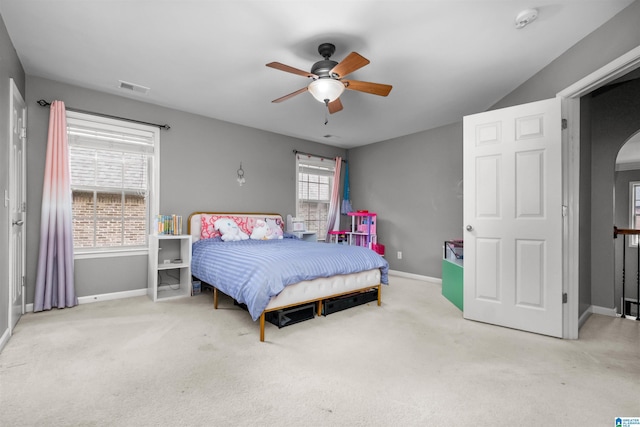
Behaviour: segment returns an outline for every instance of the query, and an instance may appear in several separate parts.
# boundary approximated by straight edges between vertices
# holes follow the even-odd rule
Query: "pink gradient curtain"
[[[330,241],[330,236],[329,232],[334,229],[336,220],[338,216],[340,208],[340,181],[342,161],[342,157],[336,157],[335,162],[336,162],[333,180],[333,185],[332,189],[327,221],[327,233],[325,237],[325,241],[328,242]]]
[[[34,303],[34,312],[49,310],[54,307],[61,308],[72,307],[78,304],[74,286],[74,270],[72,224],[72,209],[67,131],[65,105],[60,101],[53,101],[50,108],[50,115],[42,201],[40,244]]]

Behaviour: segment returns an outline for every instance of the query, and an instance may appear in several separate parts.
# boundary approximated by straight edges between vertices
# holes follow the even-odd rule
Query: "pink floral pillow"
[[[221,236],[219,231],[214,229],[214,225],[217,220],[221,218],[231,218],[245,234],[251,235],[254,227],[257,221],[262,219],[268,223],[275,223],[282,231],[283,223],[281,220],[276,220],[264,218],[241,216],[225,215],[205,214],[201,214],[201,231],[200,239],[206,239]]]
[[[217,220],[223,218],[230,218],[239,226],[240,230],[250,235],[248,220],[249,222],[250,218],[239,216],[219,215],[201,214],[201,232],[200,239],[206,239],[221,236],[221,233],[217,230],[215,230],[214,225]],[[251,225],[251,229],[253,228]]]

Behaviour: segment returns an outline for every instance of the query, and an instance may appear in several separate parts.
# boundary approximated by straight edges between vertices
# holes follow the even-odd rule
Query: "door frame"
[[[13,334],[14,325],[12,316],[14,307],[14,285],[15,275],[19,275],[22,277],[21,292],[21,309],[20,316],[25,314],[25,294],[26,288],[24,282],[26,259],[26,212],[23,211],[22,217],[24,222],[22,226],[22,254],[14,254],[12,250],[13,215],[13,211],[12,207],[15,202],[16,196],[9,191],[9,208],[8,231],[10,237],[7,242],[7,246],[9,257],[9,278],[8,325],[9,337]],[[10,106],[14,107],[14,99],[18,98],[24,106],[22,113],[22,126],[26,130],[27,122],[27,111],[26,103],[22,94],[16,84],[13,78],[10,78]],[[12,188],[17,172],[13,166],[13,141],[14,135],[12,129],[9,129],[10,138],[9,143],[9,161],[8,188]],[[22,144],[23,153],[22,158],[21,178],[22,182],[21,190],[23,194],[21,198],[26,202],[26,137]],[[18,272],[14,271],[14,257],[18,256],[22,257],[21,265],[22,271]],[[9,125],[15,125],[13,115],[13,108],[10,108]]]
[[[563,203],[567,208],[567,213],[563,235],[563,262],[565,266],[563,274],[564,290],[568,296],[567,304],[563,314],[563,337],[569,339],[577,339],[579,327],[587,318],[580,319],[579,312],[579,245],[580,157],[580,98],[616,79],[640,67],[640,45],[559,92],[556,96],[561,98],[562,107],[562,117],[567,120],[567,129],[562,133],[563,155]]]

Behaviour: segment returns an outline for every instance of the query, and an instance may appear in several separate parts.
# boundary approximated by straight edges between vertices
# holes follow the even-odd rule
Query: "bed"
[[[279,214],[263,213],[196,212],[189,215],[188,232],[193,238],[191,271],[194,278],[212,286],[214,310],[218,305],[218,292],[222,292],[246,307],[254,321],[259,320],[260,328],[260,341],[264,341],[266,313],[315,302],[317,315],[321,315],[323,300],[377,289],[377,305],[381,306],[382,284],[388,284],[388,262],[369,248],[303,241],[283,232],[283,220]],[[217,225],[222,222],[233,223],[244,236],[239,240],[232,239],[224,240],[229,234],[221,235]],[[257,231],[269,226],[268,238],[254,239],[245,237],[261,234]]]

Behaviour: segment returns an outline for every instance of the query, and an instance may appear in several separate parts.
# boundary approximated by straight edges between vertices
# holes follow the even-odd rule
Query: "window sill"
[[[118,257],[133,256],[137,256],[148,255],[148,248],[138,248],[134,249],[121,249],[115,250],[111,249],[86,251],[81,251],[79,250],[74,252],[74,259],[84,259],[103,258]]]

